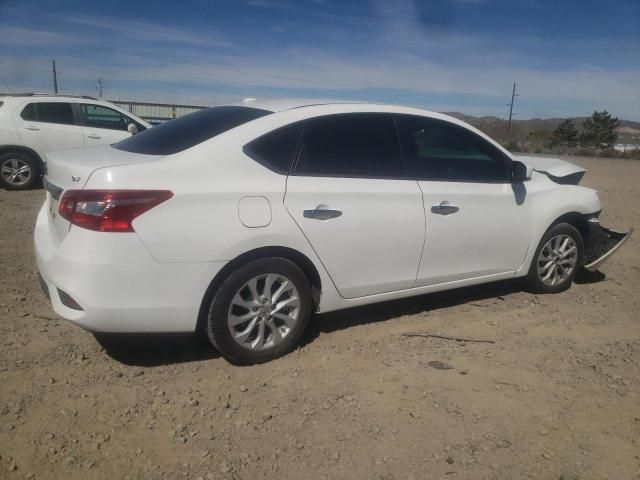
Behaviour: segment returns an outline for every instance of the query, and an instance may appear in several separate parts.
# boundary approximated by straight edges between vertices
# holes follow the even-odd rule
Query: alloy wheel
[[[229,330],[234,341],[243,347],[252,350],[265,350],[274,347],[282,342],[292,331],[299,320],[300,312],[300,295],[292,281],[283,275],[274,273],[268,273],[251,278],[237,292],[234,296],[228,311],[227,321]]]
[[[0,168],[0,173],[2,176],[3,180],[9,184],[16,186],[22,186],[27,184],[31,178],[32,172],[31,166],[21,159],[17,158],[9,158],[3,162]]]
[[[537,272],[540,279],[545,285],[552,286],[560,284],[568,279],[575,268],[576,268],[578,256],[578,248],[575,241],[570,235],[564,234],[560,234],[551,238],[540,251],[537,261]]]

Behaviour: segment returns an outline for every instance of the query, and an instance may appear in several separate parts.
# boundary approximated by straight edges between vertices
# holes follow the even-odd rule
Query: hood
[[[544,174],[558,183],[565,183],[578,184],[586,171],[586,169],[567,161],[555,158],[527,156],[515,156],[515,159],[531,167],[536,171]]]
[[[64,189],[79,189],[83,188],[91,174],[96,170],[104,167],[139,163],[152,161],[162,157],[157,155],[150,155],[136,154],[113,148],[109,144],[87,148],[65,150],[46,154],[46,174],[48,181]]]

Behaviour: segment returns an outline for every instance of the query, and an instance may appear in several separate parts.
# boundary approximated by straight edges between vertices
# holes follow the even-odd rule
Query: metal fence
[[[156,103],[141,102],[117,100],[108,100],[112,103],[122,108],[147,121],[165,121],[185,115],[209,107],[205,106]]]

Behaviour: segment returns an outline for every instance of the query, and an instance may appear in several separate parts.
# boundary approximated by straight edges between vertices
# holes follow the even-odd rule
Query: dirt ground
[[[208,479],[313,478],[338,479],[640,479],[640,233],[602,268],[602,274],[584,277],[566,293],[540,297],[522,291],[517,283],[505,282],[317,316],[302,348],[284,358],[261,366],[235,367],[220,358],[206,342],[196,337],[96,337],[56,317],[42,294],[36,277],[32,245],[33,224],[44,192],[0,192],[0,478]],[[571,160],[590,169],[582,183],[598,189],[604,206],[602,223],[616,229],[640,225],[640,162],[580,158]],[[494,340],[493,344],[404,337],[403,333],[419,331]],[[452,368],[436,369],[429,362],[442,362]]]

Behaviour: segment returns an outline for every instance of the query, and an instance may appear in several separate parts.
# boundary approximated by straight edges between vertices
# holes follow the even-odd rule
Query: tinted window
[[[81,104],[81,110],[85,121],[85,125],[96,128],[101,128],[119,130],[125,130],[126,132],[129,123],[134,123],[129,117],[113,109],[99,105],[85,104]]]
[[[265,110],[246,107],[224,106],[209,108],[195,112],[148,129],[143,132],[112,145],[118,149],[135,153],[157,155],[167,155],[182,151],[238,126],[271,113]]]
[[[35,104],[31,103],[26,106],[21,113],[21,117],[25,120],[30,121],[36,121],[37,119],[36,115]]]
[[[245,146],[244,151],[255,160],[270,169],[280,173],[289,173],[299,142],[302,128],[301,124],[297,124],[281,128],[265,135]]]
[[[379,177],[396,178],[405,176],[394,121],[390,116],[383,114],[348,114],[323,117],[305,122],[303,147],[295,169],[297,175],[313,175],[355,177]]]
[[[408,144],[408,150],[415,160],[416,174],[418,178],[423,179],[451,181],[500,182],[509,180],[507,172],[507,159],[499,150],[481,137],[465,128],[440,120],[408,116],[403,118],[402,127]]]
[[[35,103],[36,107],[37,121],[42,122],[73,125],[74,121],[71,104],[58,102],[52,102],[50,103]]]

